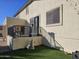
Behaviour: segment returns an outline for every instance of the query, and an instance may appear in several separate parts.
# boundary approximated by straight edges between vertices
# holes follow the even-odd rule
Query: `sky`
[[[18,9],[19,11],[21,7],[22,8],[27,1],[28,3],[28,0],[0,0],[0,25],[4,25],[3,24],[5,20],[5,17],[11,17],[13,16],[17,13]]]

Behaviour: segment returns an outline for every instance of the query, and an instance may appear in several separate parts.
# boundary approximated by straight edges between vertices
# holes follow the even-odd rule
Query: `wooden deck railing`
[[[55,37],[55,33],[53,33],[53,36],[48,33],[44,28],[40,27],[40,34],[46,39],[42,42],[47,46],[48,46],[52,48],[60,49],[60,50],[64,51],[64,48],[56,41]]]

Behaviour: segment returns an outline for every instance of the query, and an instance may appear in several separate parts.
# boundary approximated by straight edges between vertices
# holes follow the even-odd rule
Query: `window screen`
[[[46,14],[47,20],[46,18],[46,23],[47,25],[52,24],[60,23],[60,7],[59,7],[55,9],[47,12]]]

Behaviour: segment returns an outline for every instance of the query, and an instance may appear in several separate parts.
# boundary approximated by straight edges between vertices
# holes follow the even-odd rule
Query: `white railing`
[[[40,34],[44,37],[43,42],[43,44],[52,48],[60,49],[60,50],[64,51],[64,49],[55,39],[55,34],[53,32],[53,36],[48,33],[44,28],[40,27]]]

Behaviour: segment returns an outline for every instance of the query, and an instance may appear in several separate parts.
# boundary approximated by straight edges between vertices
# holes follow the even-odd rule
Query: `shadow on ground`
[[[49,48],[44,46],[38,46],[37,48],[36,46],[34,50],[32,50],[22,49],[14,51],[4,53],[0,53],[0,59],[71,59],[71,55],[65,55],[64,52],[54,49]]]

